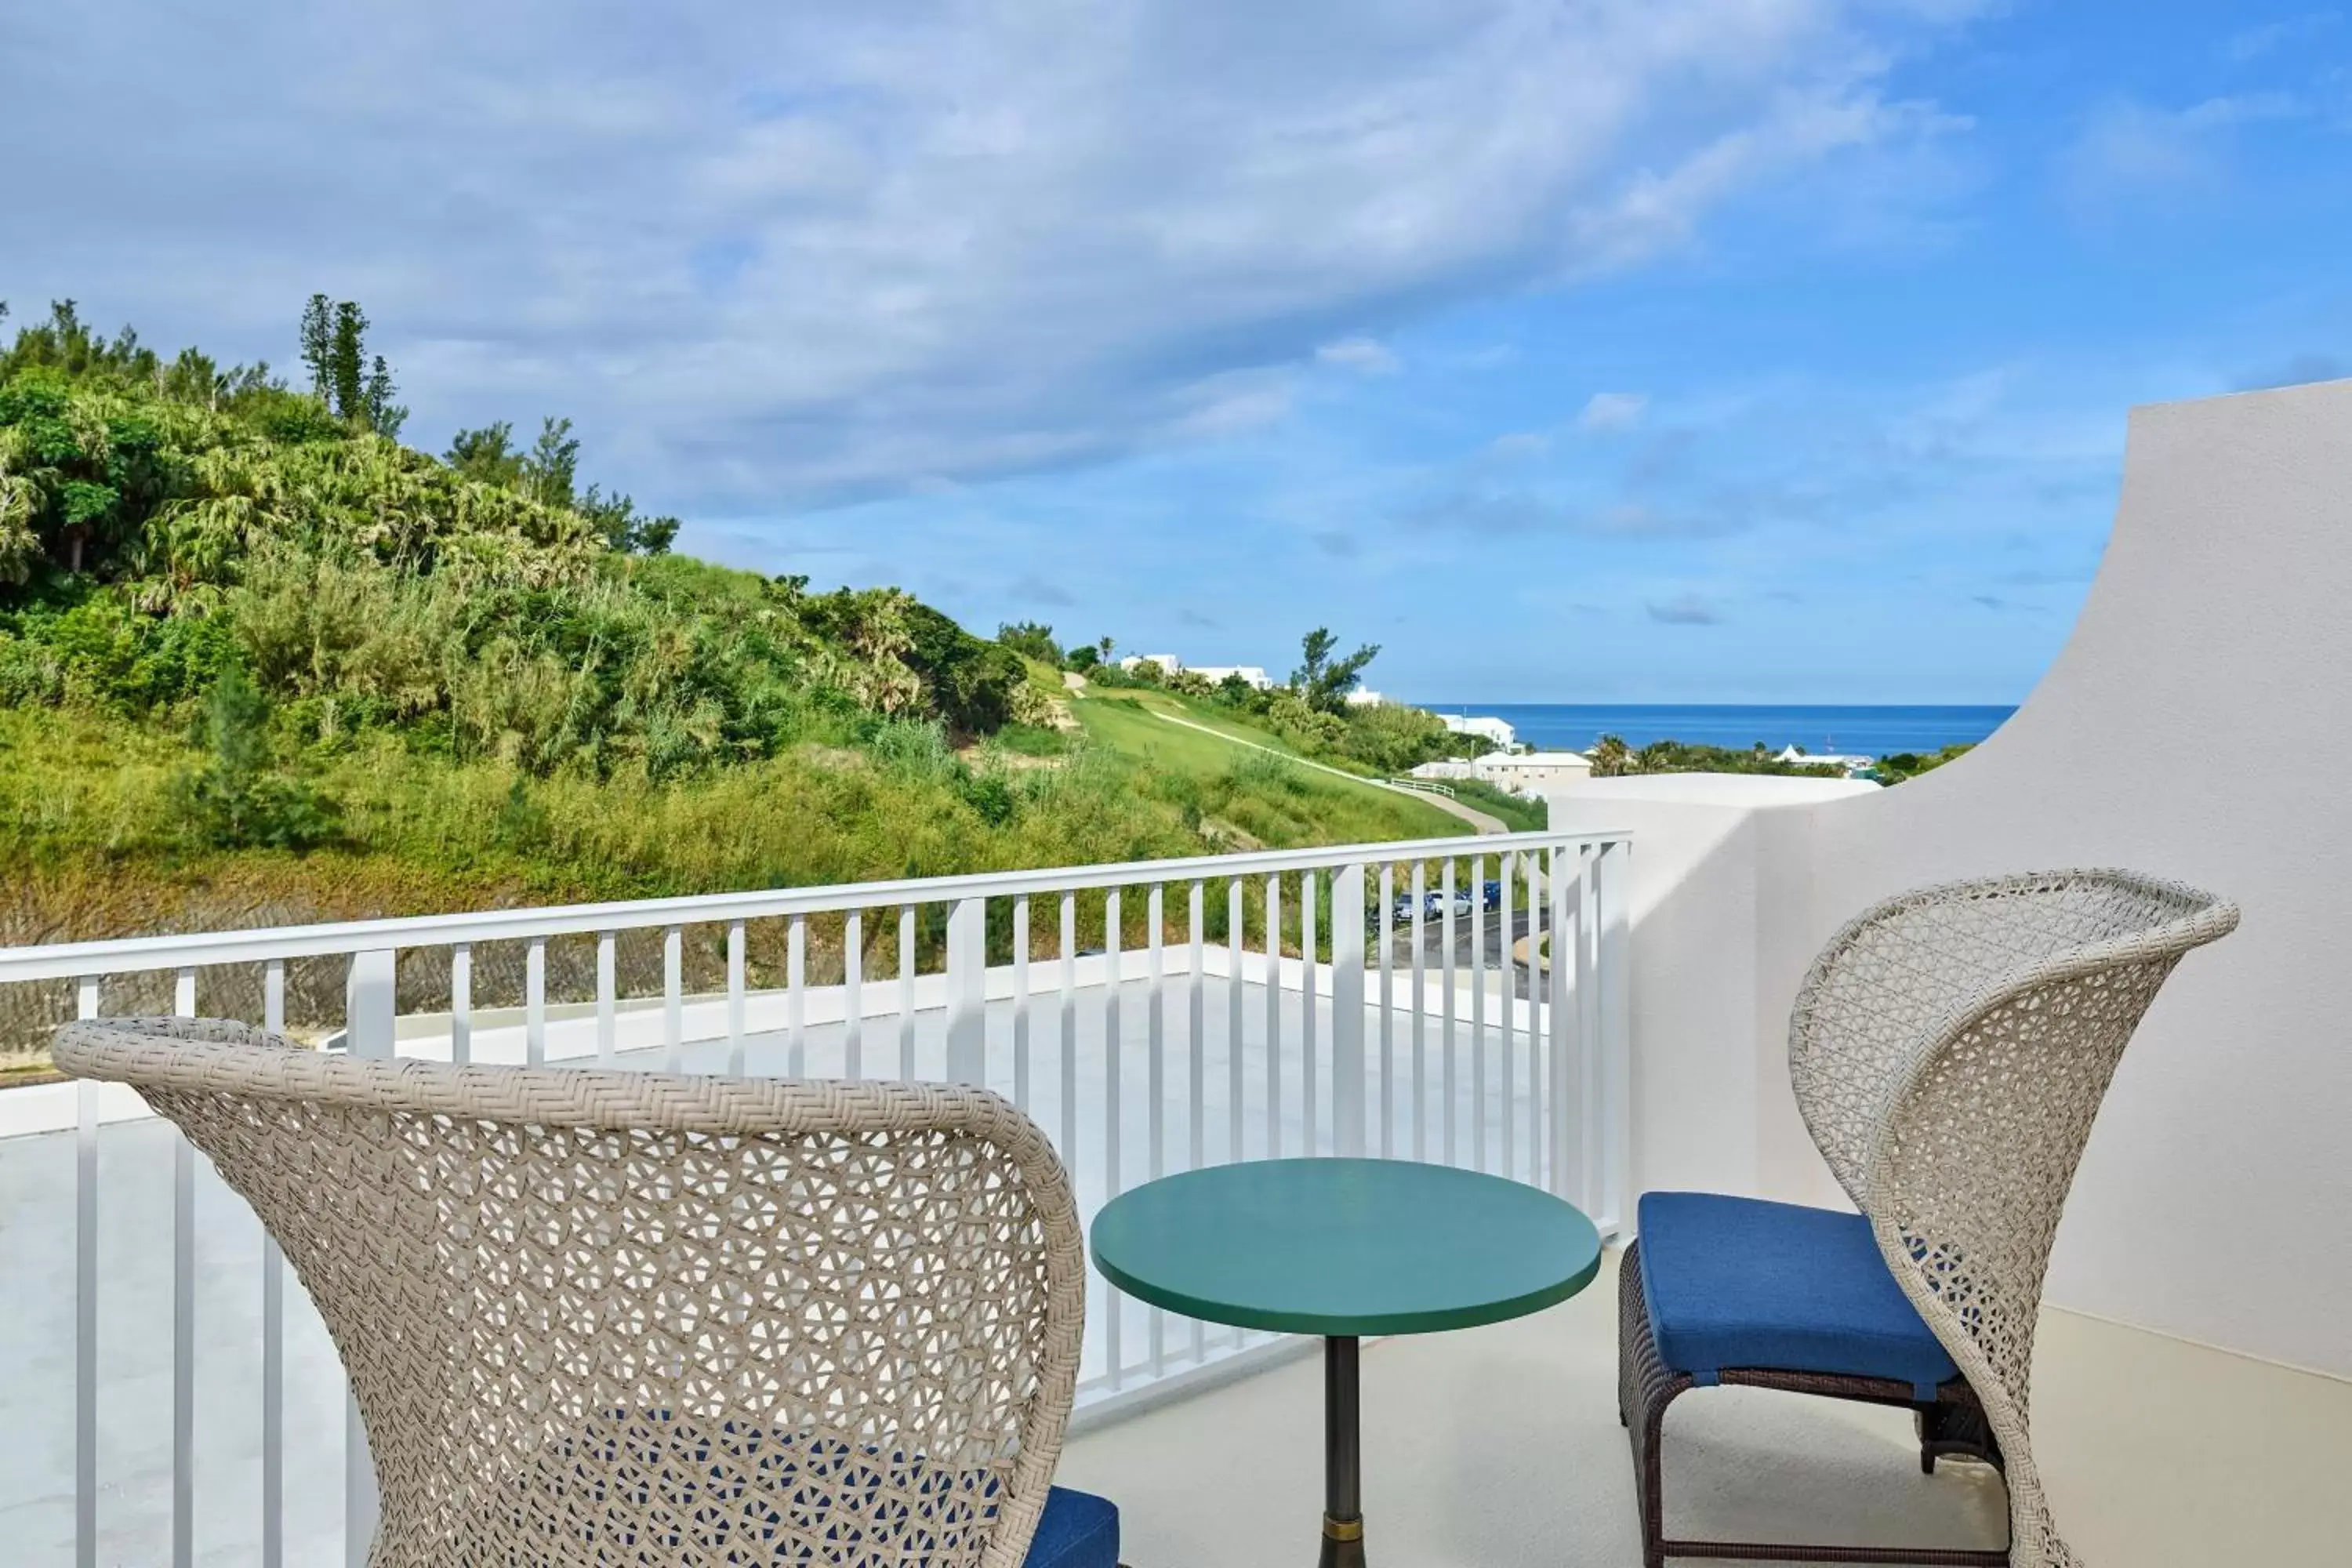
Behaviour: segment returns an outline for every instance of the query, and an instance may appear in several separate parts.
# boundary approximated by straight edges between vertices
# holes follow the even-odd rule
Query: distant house
[[[1479,736],[1488,740],[1498,751],[1508,751],[1517,745],[1515,727],[1497,717],[1458,714],[1439,714],[1439,718],[1448,731],[1456,733]]]
[[[1378,706],[1390,700],[1381,693],[1366,688],[1358,688],[1348,692],[1345,700],[1348,705],[1353,707]]]
[[[1146,664],[1156,666],[1164,676],[1172,676],[1181,672],[1185,668],[1177,655],[1164,653],[1127,656],[1118,661],[1120,668],[1130,672]]]
[[[1791,744],[1777,754],[1776,761],[1785,763],[1817,766],[1836,766],[1850,775],[1875,766],[1876,759],[1867,755],[1845,753],[1809,753]]]
[[[1442,759],[1423,763],[1411,770],[1414,776],[1430,780],[1478,779],[1513,794],[1535,797],[1590,780],[1592,763],[1584,754],[1565,751],[1510,753],[1495,752],[1475,759]]]
[[[1213,685],[1220,685],[1229,678],[1238,677],[1245,684],[1257,690],[1267,690],[1276,684],[1263,667],[1189,667],[1190,672],[1202,678]]]

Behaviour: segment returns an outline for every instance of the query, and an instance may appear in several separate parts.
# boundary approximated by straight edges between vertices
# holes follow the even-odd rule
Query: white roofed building
[[[1584,783],[1591,777],[1592,763],[1584,754],[1570,751],[1490,753],[1471,761],[1472,774],[1508,792],[1538,797],[1562,786]]]
[[[1508,721],[1489,715],[1441,714],[1437,715],[1450,732],[1484,737],[1499,750],[1509,750],[1517,744],[1516,730]]]
[[[1198,676],[1213,685],[1221,684],[1229,678],[1237,678],[1255,689],[1265,690],[1271,689],[1275,683],[1264,668],[1250,666],[1231,667],[1187,667],[1189,673]]]

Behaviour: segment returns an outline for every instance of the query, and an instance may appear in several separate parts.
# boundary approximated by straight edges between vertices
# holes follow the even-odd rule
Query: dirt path
[[[1320,771],[1359,784],[1383,789],[1414,799],[1470,824],[1480,836],[1506,835],[1512,830],[1500,819],[1446,796],[1404,787],[1351,773],[1234,736],[1142,703],[1138,706],[1162,721],[1203,733],[1236,746],[1262,751],[1300,766]]]

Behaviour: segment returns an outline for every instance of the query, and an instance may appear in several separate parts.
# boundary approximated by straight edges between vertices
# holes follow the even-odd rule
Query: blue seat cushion
[[[1024,1568],[1118,1568],[1119,1548],[1119,1517],[1116,1504],[1097,1495],[1055,1486],[1050,1489],[1044,1512],[1024,1560]]]
[[[1727,1367],[1864,1376],[1908,1383],[1923,1403],[1958,1371],[1889,1272],[1864,1215],[1717,1194],[1646,1193],[1637,1205],[1642,1282],[1658,1353],[1664,1365],[1703,1385],[1715,1384]]]

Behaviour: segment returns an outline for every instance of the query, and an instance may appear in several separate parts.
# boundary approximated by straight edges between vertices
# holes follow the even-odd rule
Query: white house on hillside
[[[1512,793],[1538,797],[1563,786],[1580,784],[1591,778],[1592,765],[1588,756],[1570,751],[1490,753],[1472,761],[1475,775]]]
[[[1809,753],[1791,744],[1777,754],[1776,760],[1781,763],[1814,766],[1830,765],[1838,767],[1851,773],[1874,767],[1876,759],[1868,755],[1845,753]]]
[[[1496,717],[1459,714],[1438,714],[1448,731],[1483,737],[1490,742],[1496,749],[1507,751],[1517,744],[1516,731],[1510,723]]]
[[[1117,661],[1122,670],[1132,671],[1143,665],[1148,664],[1157,667],[1164,676],[1171,676],[1181,672],[1184,668],[1179,657],[1166,652],[1129,656]]]
[[[1475,779],[1514,794],[1536,797],[1591,778],[1591,761],[1581,753],[1565,751],[1513,753],[1493,752],[1471,760],[1447,759],[1423,763],[1412,770],[1414,776],[1433,780]]]
[[[1230,667],[1188,667],[1190,673],[1199,676],[1213,685],[1221,684],[1227,679],[1236,677],[1255,690],[1267,690],[1276,684],[1264,668],[1250,666]]]

